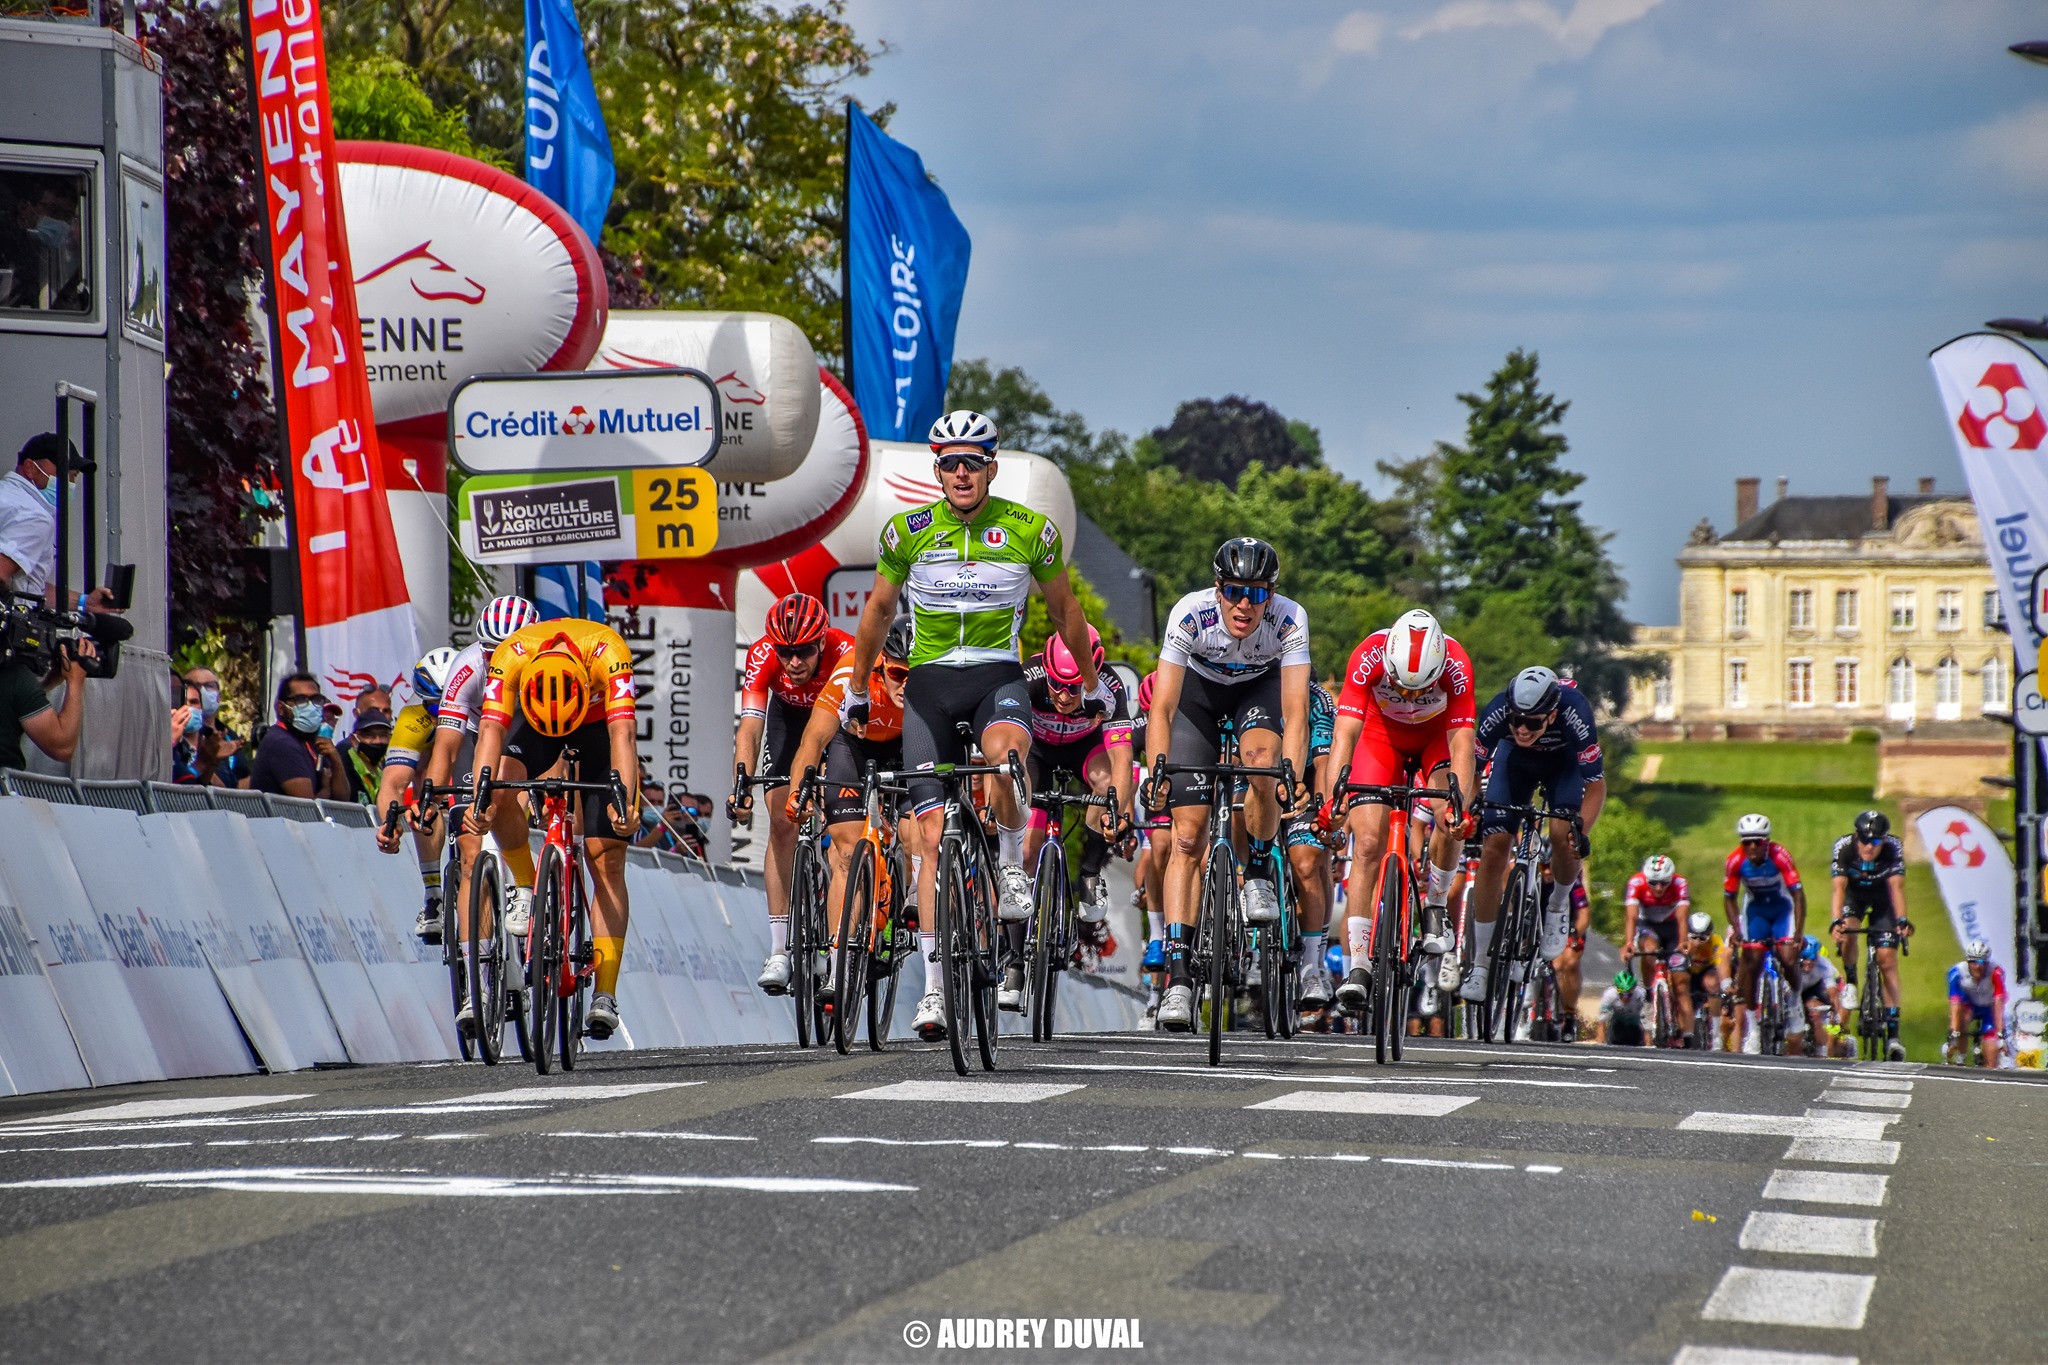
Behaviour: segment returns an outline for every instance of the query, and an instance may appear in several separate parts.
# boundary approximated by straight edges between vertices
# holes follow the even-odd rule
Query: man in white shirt
[[[41,433],[28,440],[18,453],[16,470],[0,479],[0,589],[39,597],[59,609],[110,610],[111,590],[99,587],[75,602],[55,603],[50,582],[55,563],[57,480],[60,462],[73,482],[85,466],[74,445],[55,433]]]

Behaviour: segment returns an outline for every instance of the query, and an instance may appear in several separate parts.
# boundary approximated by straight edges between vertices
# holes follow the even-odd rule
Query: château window
[[[1858,680],[1858,664],[1852,660],[1838,660],[1835,664],[1835,705],[1839,707],[1853,707],[1859,705]]]
[[[1915,628],[1917,593],[1912,589],[1896,589],[1891,592],[1890,624],[1892,631],[1907,632]]]
[[[1858,591],[1854,590],[1838,590],[1834,597],[1834,626],[1837,631],[1853,631],[1858,628],[1860,607]]]
[[[1811,706],[1813,702],[1813,664],[1811,660],[1792,660],[1788,666],[1786,702],[1790,706]]]
[[[1746,707],[1747,703],[1747,665],[1745,661],[1731,661],[1728,666],[1728,705],[1732,708]]]
[[[1944,590],[1936,593],[1936,630],[1944,632],[1961,630],[1963,613],[1961,592],[1956,590]]]
[[[1799,631],[1811,630],[1814,624],[1813,613],[1813,592],[1807,589],[1792,590],[1788,595],[1787,623],[1790,630]]]

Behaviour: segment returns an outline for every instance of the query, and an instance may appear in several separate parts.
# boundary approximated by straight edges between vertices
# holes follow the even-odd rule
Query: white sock
[[[769,923],[771,942],[771,954],[788,952],[789,916],[770,916]]]
[[[921,956],[926,966],[926,990],[928,994],[938,988],[936,970],[937,936],[935,932],[920,932],[918,936]]]
[[[1370,958],[1370,921],[1363,917],[1351,916],[1346,919],[1347,950],[1346,961],[1347,971]]]
[[[1446,906],[1450,885],[1456,870],[1436,867],[1432,862],[1429,866],[1427,905],[1441,908]]]
[[[1322,932],[1302,934],[1299,962],[1303,970],[1311,970],[1321,964],[1326,950],[1326,934]]]
[[[917,904],[923,864],[924,860],[921,854],[910,859],[910,874],[905,896],[906,903],[913,906]]]
[[[1163,911],[1147,910],[1146,915],[1148,940],[1163,940],[1165,929],[1165,917]]]
[[[1023,848],[1027,827],[1012,829],[997,824],[999,856],[1000,862],[1006,865],[1021,865],[1023,860]]]
[[[1497,921],[1485,921],[1475,920],[1472,926],[1473,946],[1473,963],[1484,964],[1488,956],[1494,937]]]
[[[1572,885],[1560,883],[1553,885],[1548,896],[1548,911],[1553,915],[1565,915],[1569,912]]]

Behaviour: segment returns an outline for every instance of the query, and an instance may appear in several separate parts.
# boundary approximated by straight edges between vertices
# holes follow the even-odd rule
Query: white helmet
[[[1676,876],[1676,869],[1673,860],[1663,855],[1652,855],[1642,866],[1642,873],[1648,883],[1661,886],[1670,884]]]
[[[934,454],[949,445],[976,445],[992,456],[1000,440],[999,430],[993,421],[980,413],[962,409],[946,414],[935,421],[927,436]]]
[[[1415,608],[1401,616],[1388,631],[1384,653],[1387,676],[1395,686],[1405,691],[1416,691],[1433,686],[1443,674],[1447,661],[1445,635],[1437,620],[1427,611]]]
[[[1687,927],[1690,934],[1695,937],[1704,938],[1711,934],[1713,925],[1711,917],[1706,911],[1695,911],[1688,916]]]
[[[1740,817],[1736,824],[1737,837],[1744,840],[1755,838],[1769,839],[1773,830],[1768,816],[1759,813],[1751,813]]]
[[[522,596],[506,595],[492,599],[477,618],[475,633],[477,641],[488,648],[494,648],[518,630],[539,620],[540,614],[535,604]]]
[[[1988,962],[1991,955],[1990,945],[1984,939],[1973,939],[1965,947],[1964,954],[1966,961],[1983,962]]]
[[[413,689],[423,702],[438,703],[445,689],[458,654],[452,647],[442,646],[428,651],[418,662],[412,676]]]

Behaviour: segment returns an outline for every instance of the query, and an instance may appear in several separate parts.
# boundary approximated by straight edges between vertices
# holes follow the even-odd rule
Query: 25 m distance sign
[[[707,470],[685,468],[472,476],[463,483],[457,506],[459,541],[466,555],[480,564],[535,564],[582,560],[685,558],[707,555],[717,544],[719,523],[715,481]]]

